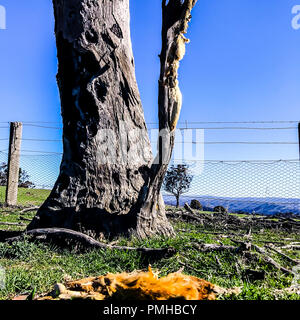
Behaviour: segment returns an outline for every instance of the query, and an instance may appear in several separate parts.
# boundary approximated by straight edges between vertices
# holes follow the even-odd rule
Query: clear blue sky
[[[263,120],[300,120],[300,65],[299,61],[300,49],[300,31],[293,30],[291,26],[291,9],[296,4],[300,4],[300,0],[199,0],[193,12],[193,17],[188,36],[191,40],[180,69],[180,85],[183,95],[183,107],[180,121],[240,121]],[[55,76],[57,68],[52,1],[48,0],[0,0],[0,5],[6,6],[7,16],[7,30],[0,30],[0,95],[1,121],[44,121],[55,122],[60,126],[60,105]],[[147,122],[157,122],[157,83],[159,72],[159,63],[161,19],[161,0],[131,0],[131,16],[132,38],[136,64],[136,73]],[[219,145],[208,145],[205,149],[206,159],[261,159],[298,158],[298,145],[277,146]],[[297,130],[262,132],[230,131],[205,131],[206,141],[297,141]],[[60,130],[49,130],[30,127],[24,127],[24,138],[39,138],[60,139],[61,134]],[[23,141],[23,149],[61,151],[60,144]],[[1,137],[7,137],[7,131],[3,128],[0,132]],[[0,150],[5,149],[6,144],[0,141]]]

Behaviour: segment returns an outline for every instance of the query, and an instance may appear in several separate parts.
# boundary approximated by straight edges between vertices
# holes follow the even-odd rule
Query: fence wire
[[[193,177],[189,191],[181,196],[180,205],[195,199],[199,200],[205,210],[212,210],[216,206],[223,206],[231,212],[240,212],[268,214],[283,213],[293,213],[300,214],[300,160],[279,160],[271,161],[267,160],[231,161],[209,160],[185,160],[184,163],[188,165],[190,173]],[[49,194],[58,176],[61,159],[61,128],[59,123],[41,123],[29,122],[23,124],[23,131],[22,148],[20,160],[20,166],[22,174],[19,182],[23,187],[19,187],[18,194],[18,204],[27,206],[41,204]],[[291,126],[299,121],[276,121],[254,122],[180,122],[180,129],[206,129],[210,131],[225,132],[232,130],[243,132],[249,130],[263,132],[267,130],[271,135],[269,140],[259,140],[260,136],[256,136],[254,141],[245,141],[239,134],[240,141],[224,141],[225,136],[216,136],[214,141],[205,141],[204,144],[212,145],[217,144],[280,144],[297,145],[294,132],[297,132],[297,126]],[[0,164],[7,163],[8,155],[8,145],[9,127],[3,123],[0,127]],[[166,204],[175,205],[176,200],[173,195],[162,190]],[[2,181],[0,185],[0,204],[5,203],[6,184]],[[287,132],[288,136],[283,135],[278,138],[273,135],[273,130],[279,130],[280,134]],[[33,183],[24,188],[26,180]],[[0,171],[0,179],[5,175],[4,170]],[[173,160],[172,164],[183,163],[178,160]],[[157,127],[156,123],[148,124],[148,128],[152,126]],[[188,140],[183,143],[195,143]],[[157,141],[151,141],[154,145]],[[264,137],[268,138],[264,132]]]
[[[231,212],[240,212],[269,214],[280,213],[300,213],[300,162],[296,160],[281,160],[277,161],[185,161],[193,178],[189,191],[181,196],[180,201],[181,205],[194,199],[199,200],[205,210],[211,210],[216,206],[222,205]],[[20,156],[20,167],[25,174],[26,179],[34,184],[26,188],[19,188],[18,200],[20,205],[35,205],[43,202],[52,188],[58,175],[61,158],[61,154],[36,154],[30,155],[26,154]],[[162,190],[166,204],[175,205],[176,201],[173,195]],[[0,202],[4,203],[6,186],[2,185],[0,189]],[[7,163],[7,153],[0,152],[0,163]],[[175,160],[172,164],[180,163]]]
[[[280,160],[277,161],[186,161],[193,178],[189,191],[181,196],[180,203],[181,205],[194,199],[198,200],[206,210],[212,210],[217,206],[223,206],[230,212],[271,214],[282,213],[300,213],[300,164],[299,160]],[[167,204],[175,205],[175,198],[169,193],[163,191],[164,197]]]

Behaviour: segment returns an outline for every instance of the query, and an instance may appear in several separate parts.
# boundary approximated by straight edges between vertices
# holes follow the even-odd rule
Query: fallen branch
[[[215,259],[220,269],[221,267],[222,269],[222,265],[217,255],[216,254]]]
[[[42,229],[38,229],[30,230],[25,232],[21,235],[16,237],[6,239],[5,242],[9,243],[22,240],[26,234],[36,239],[40,237],[49,238],[62,238],[76,241],[85,247],[104,249],[114,249],[128,251],[136,251],[143,254],[149,254],[155,256],[155,255],[162,256],[167,256],[174,255],[177,251],[173,248],[139,248],[123,246],[115,246],[108,244],[102,243],[85,234],[75,231],[67,229],[59,228],[46,228]]]
[[[188,213],[180,213],[174,212],[176,213],[166,213],[167,217],[174,218],[181,218],[187,220],[193,220],[199,222],[201,225],[203,222],[204,221],[200,218],[192,214]]]
[[[178,232],[183,232],[187,233],[195,231],[195,230],[188,229],[190,230],[184,229],[177,229]]]
[[[267,263],[273,266],[277,269],[285,273],[289,274],[293,274],[293,272],[292,271],[285,268],[280,265],[268,255],[268,254],[263,248],[253,244],[251,244],[252,249],[253,248],[262,255],[263,260]]]
[[[184,206],[185,209],[190,213],[194,215],[195,215],[195,214],[194,210],[190,207],[188,203],[185,203]]]
[[[278,254],[283,257],[290,262],[294,263],[295,264],[299,264],[300,262],[300,261],[295,260],[285,254],[279,250],[269,245],[266,246],[266,247],[272,250]]]
[[[33,206],[35,207],[25,208],[19,212],[20,214],[32,211],[38,210],[40,207],[38,206]]]
[[[218,235],[228,238],[230,236],[234,236],[245,237],[246,235],[247,234],[236,233],[232,233],[225,231],[227,230],[220,232],[206,230],[202,230],[198,232],[201,232],[199,233],[206,234]]]
[[[284,222],[291,222],[293,224],[300,226],[300,221],[296,220],[292,218],[289,218],[277,217]]]
[[[240,248],[238,247],[222,245],[212,244],[200,244],[194,243],[193,246],[198,250],[202,252],[222,251],[227,251],[236,252],[240,250]]]
[[[25,221],[32,221],[32,219],[27,218],[20,216],[19,219]]]
[[[240,241],[232,239],[230,240],[234,242],[234,243],[238,243],[241,245],[243,245],[249,248],[249,251],[251,248],[256,250],[261,256],[261,257],[265,262],[266,263],[285,273],[289,274],[293,274],[293,272],[292,271],[285,268],[278,264],[275,260],[270,257],[268,253],[264,250],[264,248],[258,246],[251,243],[247,243]],[[251,253],[252,255],[255,253]]]
[[[15,223],[11,222],[0,222],[0,225],[13,226],[25,226],[27,225],[19,222]]]
[[[280,248],[285,249],[300,250],[300,246],[298,245],[289,244],[289,245],[282,246],[282,247]]]
[[[282,242],[285,240],[284,239],[281,241],[273,241],[259,240],[257,239],[254,241],[267,244],[272,244],[283,245],[286,243]]]

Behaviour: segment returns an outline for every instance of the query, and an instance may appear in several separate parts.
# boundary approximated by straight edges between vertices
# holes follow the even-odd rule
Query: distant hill
[[[272,215],[280,213],[289,213],[300,214],[300,199],[286,198],[223,198],[204,196],[182,196],[180,200],[180,206],[183,206],[186,202],[190,203],[191,200],[194,199],[198,200],[202,204],[205,211],[211,211],[216,206],[220,205],[228,209],[229,212],[236,213],[254,213],[268,215]],[[176,202],[173,196],[164,194],[165,203],[169,205],[175,205]]]

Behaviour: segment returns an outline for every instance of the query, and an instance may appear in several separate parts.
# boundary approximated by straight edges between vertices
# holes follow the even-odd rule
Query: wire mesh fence
[[[193,178],[189,190],[180,197],[180,205],[195,199],[199,200],[205,210],[212,210],[217,206],[223,206],[230,212],[239,212],[264,214],[291,213],[300,214],[300,160],[208,160],[198,159],[189,160],[185,158],[184,160],[172,159],[171,164],[184,163],[188,165],[189,171]],[[51,124],[40,124],[28,123],[24,128],[24,135],[22,141],[22,148],[20,156],[20,177],[18,195],[18,204],[27,206],[41,204],[49,194],[57,178],[62,156],[61,127]],[[2,126],[0,133],[0,166],[0,203],[4,204],[6,191],[5,174],[5,167],[8,157],[8,127]],[[216,123],[205,124],[200,128],[199,123],[194,124],[190,123],[180,129],[202,129],[209,125],[210,129],[219,131],[236,130],[245,130],[249,127],[215,127]],[[293,130],[293,136],[297,131],[297,127],[289,127],[283,122],[279,128],[274,127],[275,122],[270,122],[268,127],[257,127],[257,123],[249,130]],[[162,191],[166,204],[175,205],[177,199],[171,194],[163,190]],[[298,153],[298,141],[282,141],[283,144],[296,145],[295,149]],[[47,134],[43,136],[32,131],[32,127],[35,130],[46,130]],[[268,141],[268,143],[276,144],[275,140]],[[210,144],[205,140],[203,144]],[[26,181],[31,183],[26,186]]]
[[[300,162],[297,160],[280,160],[278,161],[205,161],[201,162],[191,161],[186,161],[193,176],[193,179],[189,191],[181,196],[180,203],[181,205],[194,199],[198,200],[205,210],[211,211],[217,206],[222,206],[230,212],[270,214],[283,213],[300,213]],[[175,204],[174,196],[169,193],[164,193],[164,197],[167,204]]]
[[[296,160],[281,160],[277,161],[185,161],[193,178],[189,191],[181,196],[180,201],[181,205],[194,199],[199,200],[205,210],[211,210],[216,206],[220,205],[226,208],[231,212],[241,212],[269,214],[294,212],[292,213],[300,213],[300,162]],[[21,205],[36,205],[40,203],[46,198],[54,184],[58,175],[61,158],[61,154],[40,154],[38,155],[21,155],[20,162],[20,169],[28,176],[27,180],[33,184],[28,187],[19,187],[18,200]],[[162,190],[166,203],[174,206],[177,201],[173,195]],[[6,187],[4,183],[0,188],[0,202],[4,204]],[[5,163],[7,159],[7,153],[0,152],[0,163]],[[20,181],[23,185],[27,181]],[[179,162],[174,160],[173,165]]]

